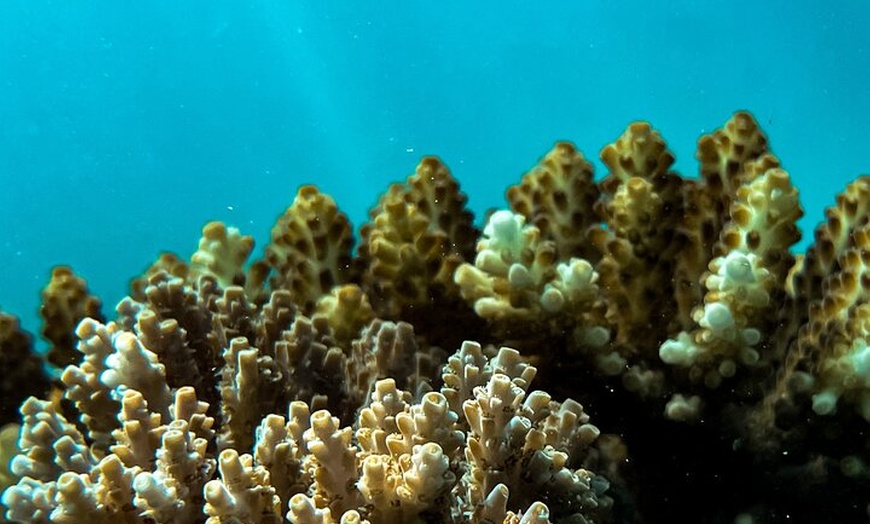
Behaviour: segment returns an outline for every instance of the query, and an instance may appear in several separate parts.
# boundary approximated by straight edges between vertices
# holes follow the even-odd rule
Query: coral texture
[[[334,200],[313,186],[303,186],[274,227],[262,258],[251,261],[253,239],[219,222],[208,223],[190,260],[165,252],[132,285],[111,321],[99,316],[99,302],[67,267],[57,267],[44,294],[44,336],[52,348],[43,359],[12,316],[0,315],[4,405],[17,407],[20,425],[4,429],[2,456],[10,458],[2,500],[8,520],[41,523],[505,523],[776,522],[790,519],[860,521],[868,511],[870,388],[870,176],[860,176],[839,195],[805,255],[792,252],[802,211],[797,191],[752,115],[742,111],[697,144],[701,178],[684,178],[671,169],[675,158],[658,132],[646,122],[634,123],[599,155],[608,172],[596,182],[592,165],[572,143],[559,142],[507,194],[507,208],[492,212],[478,230],[458,184],[441,160],[427,156],[404,182],[389,186],[360,228],[356,253],[353,228]],[[42,364],[59,373],[53,390],[41,373]]]

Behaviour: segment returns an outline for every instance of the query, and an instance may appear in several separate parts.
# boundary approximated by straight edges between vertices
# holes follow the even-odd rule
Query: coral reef
[[[164,252],[132,285],[110,321],[100,315],[100,303],[69,268],[57,267],[43,296],[44,337],[52,349],[42,358],[12,315],[0,314],[0,357],[4,364],[4,408],[18,408],[20,425],[5,428],[2,455],[10,458],[2,501],[10,521],[44,523],[479,523],[773,522],[866,519],[870,407],[870,176],[860,176],[836,199],[805,255],[792,253],[802,212],[797,191],[750,113],[738,112],[722,128],[698,140],[699,179],[684,178],[672,170],[674,155],[649,123],[634,123],[600,154],[608,172],[596,182],[592,166],[574,145],[560,141],[507,194],[508,208],[492,212],[478,230],[458,184],[441,160],[426,156],[407,180],[388,187],[354,241],[354,230],[335,202],[313,186],[303,186],[274,226],[262,259],[250,261],[254,240],[222,222],[208,223],[190,261]],[[42,365],[58,368],[58,379],[51,390]]]

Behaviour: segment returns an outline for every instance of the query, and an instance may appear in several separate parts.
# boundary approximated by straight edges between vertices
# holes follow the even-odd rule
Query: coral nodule
[[[3,372],[2,504],[8,521],[68,524],[125,523],[563,523],[859,521],[867,518],[870,474],[870,176],[859,176],[836,198],[805,254],[794,254],[802,214],[797,191],[750,113],[740,112],[697,144],[700,178],[684,178],[670,169],[675,158],[649,123],[634,123],[600,154],[608,173],[596,182],[591,164],[572,143],[559,142],[507,194],[508,205],[477,227],[457,182],[439,158],[425,157],[410,177],[386,189],[357,235],[332,198],[310,185],[302,187],[273,228],[262,258],[251,262],[253,239],[219,222],[208,223],[190,260],[164,253],[132,285],[110,319],[73,270],[58,266],[43,293],[43,335],[51,349],[41,356],[13,316],[0,312],[0,355]]]

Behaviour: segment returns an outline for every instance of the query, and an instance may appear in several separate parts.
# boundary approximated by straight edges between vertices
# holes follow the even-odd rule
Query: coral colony
[[[424,158],[405,183],[389,186],[356,236],[331,197],[305,185],[274,227],[263,259],[248,263],[254,241],[222,223],[210,222],[189,262],[165,253],[138,279],[108,321],[83,281],[68,268],[58,266],[43,293],[43,336],[52,347],[43,359],[12,315],[0,315],[3,402],[4,510],[9,521],[71,523],[522,523],[867,521],[870,411],[870,176],[861,176],[844,189],[826,215],[805,255],[789,252],[800,236],[798,193],[751,115],[737,112],[723,128],[698,140],[699,179],[685,179],[670,170],[674,159],[656,130],[636,122],[600,153],[609,173],[595,183],[592,166],[571,143],[559,143],[507,193],[509,208],[491,213],[479,231],[449,170],[435,157]],[[57,381],[42,375],[44,359],[59,370]]]

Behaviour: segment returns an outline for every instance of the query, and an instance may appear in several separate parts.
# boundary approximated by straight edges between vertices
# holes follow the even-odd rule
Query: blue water
[[[2,0],[0,12],[0,309],[21,315],[27,328],[37,330],[38,294],[55,264],[71,264],[109,308],[125,294],[127,279],[141,272],[163,249],[189,256],[206,221],[222,220],[255,236],[261,249],[275,217],[289,205],[299,184],[314,182],[335,198],[357,226],[385,186],[410,174],[421,155],[439,154],[460,180],[476,213],[504,204],[503,192],[558,139],[571,139],[592,159],[633,120],[646,119],[659,129],[678,158],[676,167],[681,173],[695,175],[694,148],[699,135],[720,126],[737,108],[753,111],[800,190],[808,216],[801,223],[807,238],[836,194],[856,175],[870,171],[866,129],[870,114],[870,1],[699,1],[429,2],[291,2],[283,1],[231,2]]]

